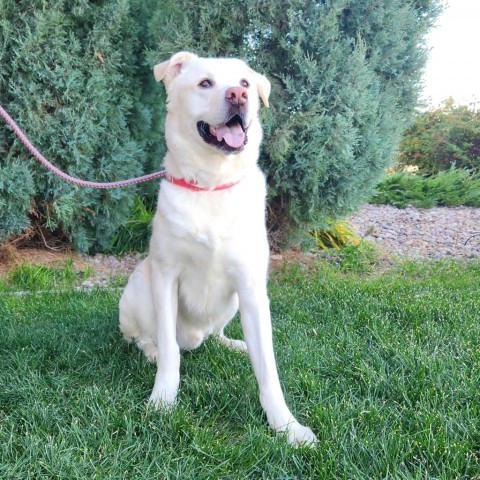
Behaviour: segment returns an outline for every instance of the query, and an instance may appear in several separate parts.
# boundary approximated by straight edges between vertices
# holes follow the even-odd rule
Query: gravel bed
[[[116,257],[112,255],[98,254],[94,256],[90,256],[83,254],[81,256],[83,263],[92,268],[92,275],[86,280],[81,283],[81,287],[88,289],[96,287],[104,287],[110,284],[111,280],[121,277],[127,277],[135,268],[140,262],[144,255],[136,253],[131,255],[126,255],[122,257]]]
[[[411,207],[400,209],[386,205],[374,205],[368,204],[348,220],[358,235],[376,244],[383,253],[389,257],[427,258],[432,259],[452,258],[463,259],[480,257],[480,235],[475,235],[476,231],[480,233],[480,209],[467,207],[420,209]],[[94,256],[82,255],[82,261],[92,267],[93,275],[82,283],[82,287],[89,288],[107,285],[112,278],[129,275],[140,261],[143,256],[139,254],[129,255],[120,258],[110,255],[99,254]],[[288,254],[282,255],[272,255],[272,261],[282,262],[290,257]],[[291,257],[295,260],[299,255]]]
[[[402,257],[440,259],[447,258],[467,259],[480,256],[480,209],[468,207],[440,207],[428,209],[420,209],[412,207],[401,209],[386,205],[375,205],[367,204],[363,209],[349,219],[351,224],[359,235],[379,246],[385,253]]]

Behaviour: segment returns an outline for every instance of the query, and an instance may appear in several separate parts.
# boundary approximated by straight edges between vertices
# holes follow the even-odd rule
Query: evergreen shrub
[[[93,2],[85,0],[0,0],[0,100],[45,156],[72,175],[99,181],[125,178],[156,169],[164,148],[162,119],[165,113],[163,88],[154,84],[151,67],[179,50],[191,50],[201,55],[242,57],[272,81],[271,109],[262,111],[265,138],[260,161],[269,183],[269,229],[274,243],[280,244],[323,226],[328,218],[335,219],[350,214],[370,198],[373,188],[394,155],[402,130],[409,124],[417,99],[420,75],[426,56],[424,36],[438,11],[439,0],[396,0],[268,1],[263,0],[204,2],[189,0],[101,0]],[[8,220],[11,233],[24,227],[29,209],[40,211],[45,227],[66,231],[80,250],[106,249],[117,226],[125,219],[135,196],[135,188],[107,191],[89,190],[66,184],[35,164],[7,127],[0,127],[1,171],[21,168],[30,189],[17,194],[23,198]]]
[[[152,142],[151,136],[161,136],[161,125],[156,122],[159,90],[152,88],[151,73],[143,58],[145,20],[140,3],[132,0],[108,0],[93,2],[85,0],[0,0],[0,101],[41,152],[58,167],[74,176],[95,181],[106,181],[133,177],[158,166],[162,142]],[[135,194],[135,188],[108,190],[87,189],[69,184],[49,173],[35,161],[7,126],[0,125],[0,189],[2,193],[0,241],[29,227],[28,214],[32,209],[47,229],[65,232],[80,251],[104,250],[110,243],[112,234],[127,215]]]
[[[0,242],[12,235],[20,232],[29,227],[29,222],[28,213],[31,206],[30,199],[34,192],[34,188],[32,176],[27,166],[17,161],[7,160],[0,163]],[[0,157],[4,154],[1,141],[0,143]]]
[[[398,172],[390,175],[378,185],[375,193],[370,203],[389,204],[400,208],[404,208],[410,205],[420,208],[430,208],[438,206],[459,206],[463,205],[475,207],[480,207],[480,174],[476,174],[466,170],[453,168],[430,176],[413,174],[406,172]]]

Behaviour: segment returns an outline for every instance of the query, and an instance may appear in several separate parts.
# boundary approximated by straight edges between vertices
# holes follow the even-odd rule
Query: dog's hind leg
[[[125,339],[130,343],[135,343],[138,348],[142,350],[149,361],[153,363],[156,361],[157,353],[157,346],[154,340],[153,334],[148,336],[147,332],[143,331],[136,317],[136,312],[132,311],[132,310],[126,301],[120,301],[120,329]]]
[[[119,326],[125,340],[131,343],[136,341],[140,335],[140,327],[135,317],[135,314],[130,305],[127,297],[124,293],[121,298],[119,308]]]
[[[155,362],[157,355],[156,330],[155,316],[150,292],[150,288],[147,278],[148,271],[144,262],[142,262],[131,276],[120,301],[119,307],[120,313],[119,323],[121,332],[126,340],[136,344],[144,353],[147,358],[150,362]]]

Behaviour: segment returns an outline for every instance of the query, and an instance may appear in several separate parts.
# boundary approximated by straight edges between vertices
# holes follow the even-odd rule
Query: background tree
[[[262,111],[265,139],[260,161],[269,181],[270,228],[273,240],[279,244],[324,223],[325,218],[347,216],[367,200],[386,166],[391,162],[403,129],[410,123],[417,98],[420,74],[426,58],[424,36],[438,12],[439,0],[342,0],[306,1],[226,0],[218,2],[135,0],[66,0],[37,2],[33,0],[0,0],[0,57],[5,68],[0,71],[0,98],[45,154],[72,174],[96,180],[124,177],[155,169],[164,149],[163,134],[164,93],[154,84],[150,67],[179,50],[192,50],[202,55],[239,56],[270,78],[273,85],[271,109]],[[97,192],[66,185],[34,166],[6,128],[0,128],[0,145],[3,169],[17,169],[14,159],[27,166],[36,194],[25,193],[45,225],[64,230],[81,250],[104,248],[133,199],[133,189]],[[18,218],[13,230],[25,224],[26,210]]]
[[[453,164],[458,168],[464,168],[480,173],[480,112],[465,106],[456,106],[452,99],[448,99],[441,108],[421,113],[416,118],[415,122],[405,133],[399,149],[398,162],[405,165],[415,165],[420,168],[422,173],[430,174],[449,169]]]

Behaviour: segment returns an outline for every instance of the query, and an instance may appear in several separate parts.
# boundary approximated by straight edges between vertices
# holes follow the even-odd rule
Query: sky
[[[453,97],[456,103],[460,105],[469,105],[476,101],[476,107],[480,108],[480,0],[449,0],[444,2],[445,6],[444,11],[437,20],[435,28],[430,32],[427,41],[431,50],[423,79],[424,83],[423,97],[432,107],[436,107],[449,97]]]

